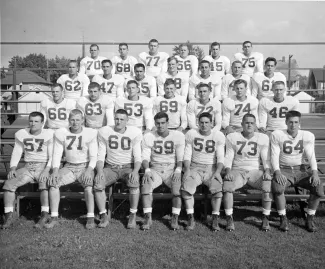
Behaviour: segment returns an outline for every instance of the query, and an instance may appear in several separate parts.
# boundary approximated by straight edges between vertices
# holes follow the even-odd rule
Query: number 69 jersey
[[[73,79],[70,78],[68,74],[64,74],[58,78],[57,83],[61,84],[64,90],[64,94],[65,98],[70,99],[72,99],[76,101],[82,96],[87,95],[88,91],[88,86],[90,82],[88,77],[84,74],[80,73]]]
[[[140,129],[129,125],[124,133],[115,132],[113,128],[108,126],[106,126],[101,128],[98,132],[98,141],[99,145],[98,154],[98,161],[105,162],[105,154],[106,156],[106,163],[114,165],[122,165],[129,164],[135,162],[141,162],[141,147],[142,133]]]
[[[199,129],[190,129],[186,134],[186,143],[184,155],[184,161],[189,161],[193,163],[203,164],[210,165],[218,163],[224,163],[224,156],[225,136],[221,132],[216,130],[207,136],[200,134]]]
[[[54,135],[54,145],[53,164],[53,168],[59,168],[63,152],[64,150],[66,158],[66,161],[70,163],[77,164],[89,162],[89,167],[94,168],[96,165],[98,149],[97,138],[97,130],[92,129],[83,127],[82,131],[79,133],[71,133],[68,128],[62,128],[56,131]]]
[[[296,166],[302,164],[303,156],[304,152],[308,160],[312,170],[317,170],[317,164],[315,156],[315,135],[308,131],[299,130],[297,136],[293,137],[285,130],[277,130],[272,133],[270,138],[271,144],[271,161],[274,171],[279,170],[281,165],[288,166]]]
[[[166,137],[162,137],[158,135],[156,131],[152,132],[146,133],[142,142],[142,160],[146,160],[152,164],[171,163],[175,163],[183,161],[185,144],[185,138],[184,134],[178,131],[169,130],[169,135]]]
[[[226,144],[225,168],[241,169],[249,171],[250,170],[258,170],[260,165],[260,158],[262,161],[264,169],[271,169],[270,160],[269,139],[267,135],[260,133],[255,132],[253,137],[249,139],[245,138],[242,134],[238,132],[227,134]]]

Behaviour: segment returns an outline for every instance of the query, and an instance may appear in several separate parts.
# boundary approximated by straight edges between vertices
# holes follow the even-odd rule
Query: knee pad
[[[272,202],[273,200],[273,194],[271,193],[264,192],[262,195],[262,200],[266,202]]]
[[[222,198],[223,196],[222,192],[220,191],[216,192],[212,192],[211,190],[212,198]]]
[[[139,187],[136,188],[132,187],[130,188],[129,189],[129,193],[132,194],[139,194],[140,192]]]

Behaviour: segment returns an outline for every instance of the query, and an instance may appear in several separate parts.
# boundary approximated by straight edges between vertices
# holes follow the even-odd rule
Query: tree
[[[66,69],[64,70],[56,70],[50,71],[50,81],[54,84],[57,80],[62,74],[66,73],[66,70],[68,68],[69,63],[70,59],[63,57],[56,56],[55,58],[51,59],[48,60],[48,68],[55,68],[60,69],[58,68]]]
[[[202,61],[204,57],[205,56],[204,51],[200,46],[191,44],[190,40],[185,43],[188,45],[189,49],[189,54],[191,55],[195,55],[198,59],[200,63],[201,59]],[[173,55],[179,55],[180,53],[180,49],[181,43],[180,45],[176,45],[173,49]]]

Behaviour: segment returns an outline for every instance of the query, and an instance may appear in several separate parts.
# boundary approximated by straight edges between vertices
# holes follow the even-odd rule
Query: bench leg
[[[113,204],[113,194],[112,196],[113,190],[113,185],[109,187],[109,191],[108,206],[107,213],[109,221],[110,220],[112,216]]]
[[[299,201],[299,203],[301,214],[304,219],[306,218],[305,210],[304,210],[306,206],[306,202],[304,201]],[[298,187],[294,187],[295,189],[296,194],[304,194],[304,195],[306,194],[306,190],[304,189],[302,189]]]

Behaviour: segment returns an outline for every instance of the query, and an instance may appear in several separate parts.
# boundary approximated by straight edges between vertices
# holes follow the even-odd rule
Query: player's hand
[[[16,170],[17,169],[13,169],[9,171],[8,176],[7,175],[8,180],[12,180],[12,179],[16,178],[17,175]]]
[[[132,171],[129,175],[130,184],[131,183],[133,184],[139,182],[139,176],[138,172],[134,171]]]
[[[285,185],[287,181],[287,179],[278,169],[275,173],[275,180],[278,184],[283,185]]]
[[[227,126],[225,130],[226,132],[226,134],[234,133],[235,131],[231,126]]]
[[[267,131],[266,128],[262,127],[258,129],[260,133],[266,134]]]
[[[222,184],[223,184],[223,180],[220,173],[218,172],[217,171],[214,175],[214,178],[219,182]]]
[[[231,172],[230,169],[226,169],[226,174],[224,178],[225,181],[233,181],[234,179],[234,177]]]
[[[272,176],[271,171],[268,167],[267,169],[265,169],[262,179],[265,181],[270,181],[272,180]]]
[[[97,171],[96,175],[94,179],[94,183],[97,184],[102,181],[104,180],[104,174],[103,169],[97,169]]]
[[[146,172],[143,177],[142,182],[143,183],[149,183],[150,180],[152,180],[152,173],[150,172]]]
[[[146,129],[144,132],[144,134],[151,132],[151,130],[150,129]]]
[[[57,168],[56,171],[55,169],[49,178],[49,179],[48,183],[50,187],[51,186],[56,187],[58,183],[59,179],[59,174]]]
[[[183,128],[181,127],[177,128],[178,131],[183,132]]]
[[[316,171],[314,174],[314,171],[312,175],[309,180],[309,181],[313,187],[315,187],[319,185],[320,183],[320,179],[318,174]]]
[[[186,169],[184,172],[183,177],[183,181],[186,181],[190,174],[190,169]]]
[[[92,179],[92,175],[93,169],[89,167],[88,167],[84,173],[81,177],[81,181],[86,185],[90,185],[92,182],[91,183]]]
[[[39,181],[41,183],[45,182],[49,179],[50,173],[49,175],[49,171],[48,169],[44,169],[42,173],[40,174]]]
[[[181,171],[179,171],[176,169],[175,169],[172,179],[173,182],[179,182],[181,179]]]

